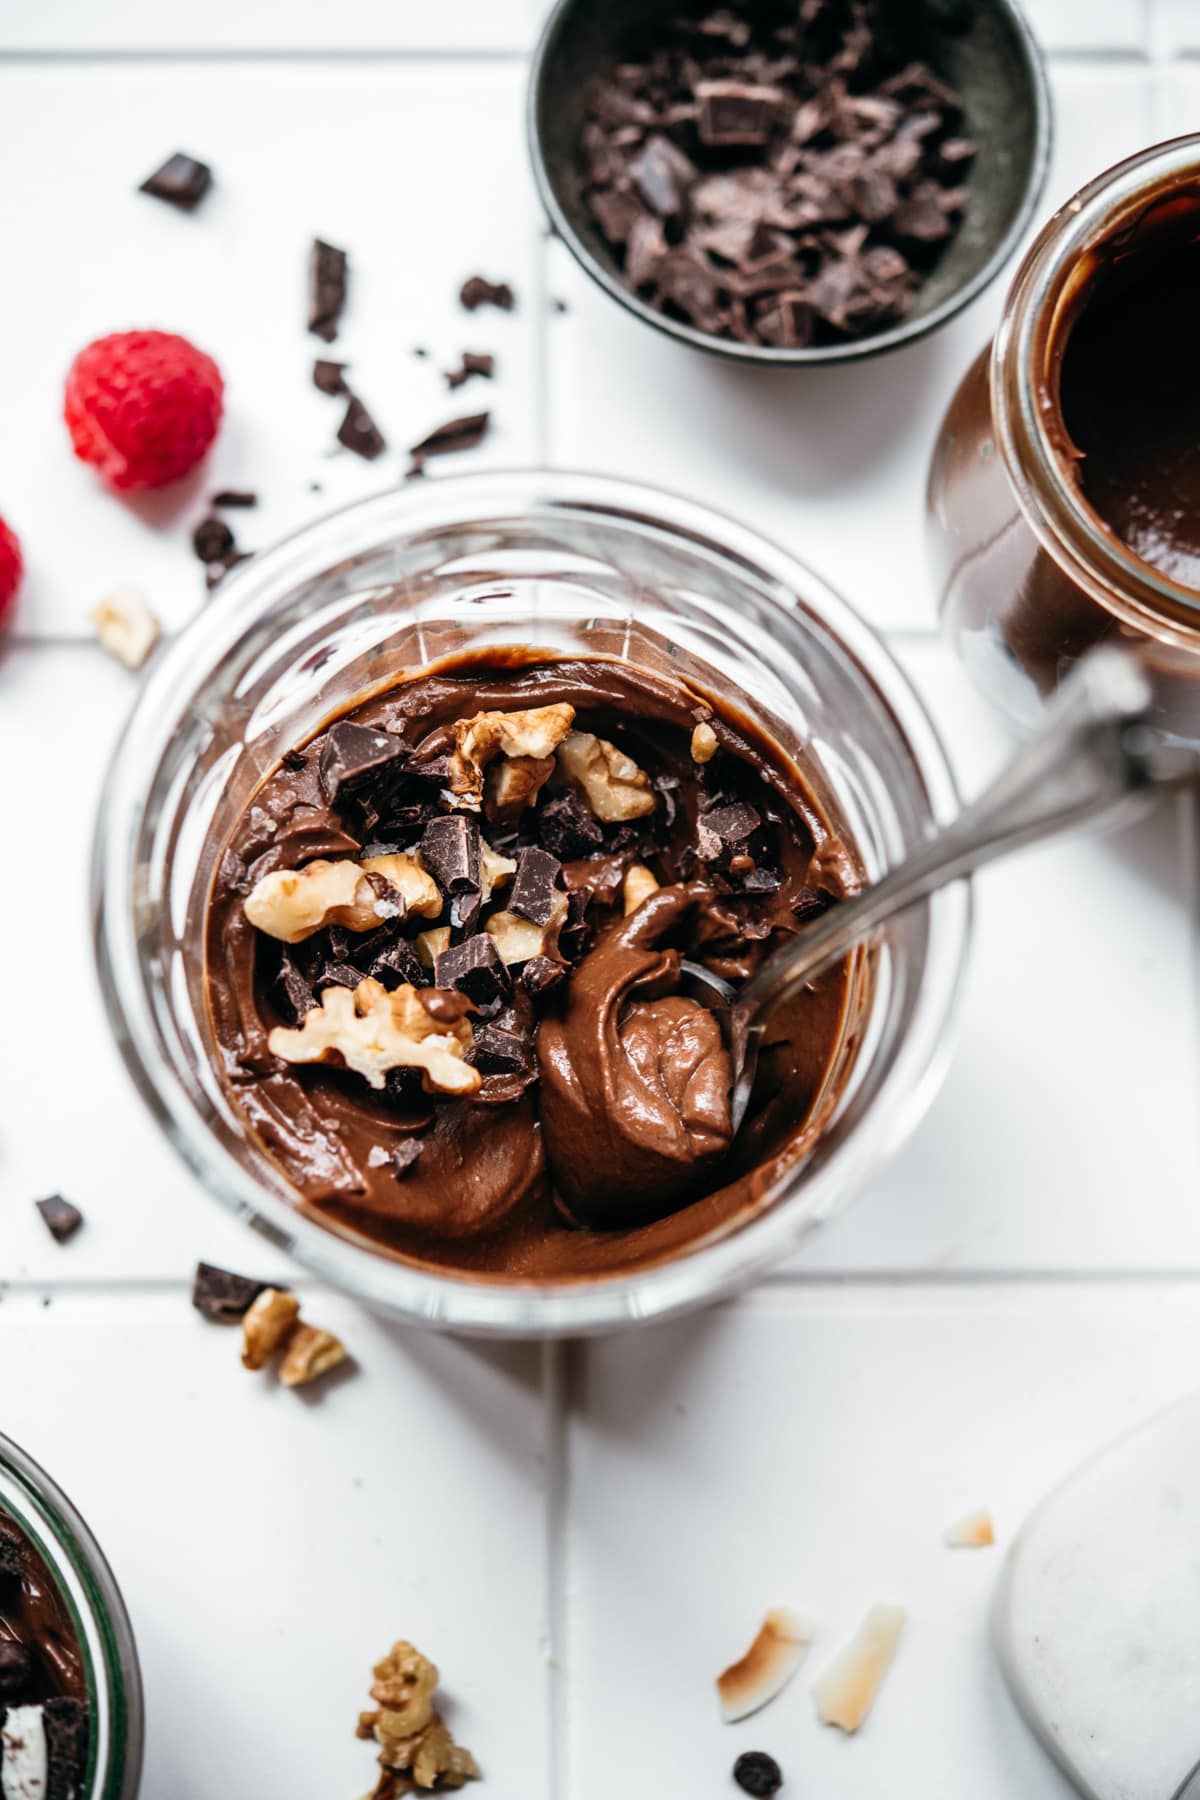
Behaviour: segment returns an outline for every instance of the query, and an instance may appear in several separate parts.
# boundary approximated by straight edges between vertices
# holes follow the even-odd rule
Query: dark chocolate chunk
[[[697,132],[701,142],[709,146],[748,145],[764,145],[769,140],[786,98],[778,89],[754,86],[734,79],[698,83],[694,90],[698,107]]]
[[[741,884],[743,891],[750,893],[768,893],[778,891],[782,884],[782,877],[779,871],[769,867],[758,865],[744,873]]]
[[[337,337],[338,323],[346,300],[348,265],[347,252],[315,238],[310,251],[308,329],[328,343]]]
[[[200,1261],[195,1270],[192,1294],[192,1306],[206,1318],[215,1322],[235,1322],[242,1319],[256,1299],[271,1283],[243,1276]]]
[[[415,1136],[406,1138],[394,1146],[391,1153],[391,1163],[395,1175],[399,1180],[408,1174],[421,1155],[423,1142]]]
[[[336,434],[338,440],[344,447],[366,460],[375,460],[386,448],[386,441],[363,402],[357,395],[350,393],[346,412]]]
[[[45,1800],[74,1800],[81,1789],[87,1766],[90,1734],[88,1707],[84,1701],[58,1695],[44,1703],[43,1720],[46,1739],[48,1771]]]
[[[348,365],[342,362],[319,358],[314,360],[312,371],[313,386],[326,395],[335,396],[349,394],[349,389],[344,377],[344,372]]]
[[[24,1643],[11,1639],[0,1639],[0,1701],[10,1701],[19,1700],[31,1683],[33,1675],[33,1659],[31,1651]]]
[[[211,504],[215,507],[241,509],[257,507],[258,495],[256,491],[246,490],[225,489],[213,494]]]
[[[491,414],[485,412],[453,419],[438,427],[409,450],[415,464],[420,465],[431,456],[468,450],[477,446],[488,429]]]
[[[367,972],[391,992],[403,985],[418,987],[428,985],[429,976],[411,944],[405,938],[397,938],[395,942],[379,952],[370,962]]]
[[[537,833],[542,845],[563,863],[584,856],[603,847],[604,837],[602,827],[573,791],[568,790],[544,801],[537,814]]]
[[[317,1004],[313,989],[297,964],[289,948],[284,946],[281,951],[279,968],[270,988],[271,998],[286,1021],[293,1026],[299,1025],[303,1019]]]
[[[799,921],[804,921],[818,916],[827,910],[833,897],[810,886],[806,885],[800,889],[791,902],[791,910]]]
[[[470,1058],[481,1074],[500,1074],[525,1071],[530,1065],[533,1056],[530,1040],[522,1034],[505,1029],[494,1023],[484,1023],[475,1031]]]
[[[362,970],[350,963],[334,959],[324,962],[314,980],[314,985],[318,993],[329,986],[338,986],[354,991],[364,978]]]
[[[83,1213],[61,1195],[56,1194],[35,1202],[51,1236],[60,1244],[68,1242],[84,1224]]]
[[[561,874],[561,862],[540,846],[527,846],[518,853],[517,866],[509,899],[509,906],[512,911],[540,925],[548,924],[552,917]]]
[[[451,989],[464,995],[478,1006],[485,1007],[498,1003],[511,992],[511,981],[506,967],[499,955],[491,937],[485,933],[478,933],[438,955],[435,962],[435,980],[437,987]]]
[[[343,789],[353,789],[366,778],[380,773],[407,759],[408,751],[402,740],[396,735],[344,720],[333,724],[326,733],[319,760],[319,777],[322,790],[330,804],[336,803]]]
[[[281,760],[284,768],[292,772],[298,772],[307,767],[307,755],[301,750],[293,748],[286,752]]]
[[[558,932],[558,947],[561,954],[570,962],[577,962],[582,956],[587,946],[588,929],[587,916],[593,894],[589,888],[576,888],[568,895],[567,915]]]
[[[749,1796],[768,1797],[777,1793],[783,1785],[783,1777],[779,1766],[771,1756],[761,1751],[744,1752],[737,1758],[733,1771],[734,1780]]]
[[[192,545],[196,555],[204,564],[222,563],[235,546],[233,533],[225,521],[211,513],[199,522],[192,532]]]
[[[735,802],[711,809],[700,816],[697,826],[697,846],[700,857],[705,861],[729,860],[740,852],[744,853],[745,847],[762,824],[761,816],[755,807],[746,802]]]
[[[447,897],[479,894],[481,887],[481,838],[477,820],[461,813],[442,814],[431,820],[422,835],[420,850],[422,864]]]
[[[16,1532],[8,1528],[0,1520],[0,1581],[7,1581],[20,1577],[23,1571],[24,1559],[22,1540]]]
[[[208,165],[183,153],[175,153],[141,184],[139,190],[186,211],[193,211],[212,186],[212,172]]]
[[[463,385],[473,376],[491,379],[494,372],[494,356],[486,353],[463,352],[460,365],[457,370],[447,371],[445,377],[448,387],[453,390]]]
[[[521,974],[521,985],[530,996],[535,998],[561,983],[566,971],[562,964],[542,954],[532,958],[525,964]]]
[[[648,139],[638,156],[628,166],[627,173],[636,191],[651,211],[664,220],[674,220],[682,215],[690,186],[697,177],[698,171],[687,156],[664,134],[655,134]]]
[[[477,274],[466,281],[460,291],[460,302],[465,309],[472,312],[482,305],[489,304],[507,311],[514,310],[515,298],[512,288],[506,283],[494,283]]]

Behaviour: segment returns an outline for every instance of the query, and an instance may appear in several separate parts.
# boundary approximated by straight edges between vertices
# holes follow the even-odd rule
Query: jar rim
[[[1200,633],[1200,594],[1139,557],[1106,526],[1072,478],[1053,427],[1062,427],[1056,395],[1048,398],[1044,371],[1062,332],[1071,326],[1059,317],[1083,260],[1175,188],[1195,188],[1200,217],[1200,132],[1153,144],[1098,175],[1056,211],[1032,243],[1011,285],[992,347],[989,376],[995,434],[1010,482],[1029,526],[1050,558],[1101,607],[1138,631],[1169,645],[1195,650]]]
[[[853,608],[802,563],[755,532],[695,502],[611,477],[534,469],[459,476],[380,494],[311,523],[237,571],[219,597],[156,657],[111,764],[95,838],[91,885],[101,983],[118,1044],[142,1097],[187,1163],[214,1194],[323,1278],[386,1312],[445,1328],[508,1336],[579,1334],[669,1315],[734,1288],[791,1248],[807,1225],[831,1212],[838,1193],[858,1185],[914,1126],[942,1076],[969,938],[970,900],[966,883],[944,890],[929,903],[928,947],[911,1014],[875,1103],[888,1117],[863,1119],[806,1182],[802,1217],[788,1194],[728,1235],[632,1273],[549,1283],[490,1283],[389,1259],[336,1233],[273,1193],[221,1143],[194,1105],[179,1074],[158,1051],[151,989],[139,963],[136,846],[146,782],[199,660],[212,668],[270,605],[364,546],[517,516],[583,516],[703,550],[755,575],[772,602],[779,639],[803,641],[798,610],[805,607],[874,693],[914,767],[913,783],[929,822],[942,823],[958,812],[958,792],[947,754],[923,703],[891,651]]]

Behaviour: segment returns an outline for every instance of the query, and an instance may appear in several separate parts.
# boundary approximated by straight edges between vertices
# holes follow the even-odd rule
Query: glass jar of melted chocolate
[[[945,627],[975,678],[1011,715],[1028,722],[1074,660],[1113,633],[1140,643],[1177,685],[1181,667],[1200,676],[1200,337],[1195,324],[1200,293],[1200,135],[1148,149],[1098,178],[1057,213],[1034,244],[1010,291],[996,339],[968,371],[945,416],[932,460],[928,496],[929,542]]]

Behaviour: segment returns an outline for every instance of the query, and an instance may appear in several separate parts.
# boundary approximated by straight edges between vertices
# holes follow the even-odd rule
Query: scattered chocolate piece
[[[515,298],[512,288],[506,283],[494,283],[477,274],[464,282],[459,294],[460,302],[465,309],[472,312],[482,305],[489,304],[506,311],[514,310]]]
[[[337,433],[337,439],[343,446],[366,460],[375,460],[386,448],[386,442],[364,404],[358,396],[350,393],[347,409]]]
[[[520,850],[517,859],[517,867],[508,901],[509,909],[537,924],[547,925],[553,915],[555,899],[561,875],[561,862],[540,846],[529,846]]]
[[[564,965],[543,954],[532,958],[525,964],[521,974],[521,983],[527,993],[534,998],[544,993],[562,981],[566,972]]]
[[[531,1060],[531,1046],[528,1037],[493,1023],[484,1023],[475,1032],[470,1057],[481,1074],[497,1074],[520,1073],[529,1068]]]
[[[211,513],[199,522],[192,532],[192,546],[197,557],[206,564],[221,564],[235,547],[234,535],[225,521]]]
[[[348,260],[346,252],[315,238],[310,253],[308,329],[328,343],[337,337],[339,319],[346,301]]]
[[[537,833],[543,846],[563,863],[586,855],[602,847],[604,840],[602,827],[573,791],[568,790],[545,801],[538,810]]]
[[[758,1751],[745,1752],[737,1758],[733,1771],[734,1780],[749,1796],[768,1797],[777,1793],[783,1785],[783,1776],[778,1764],[766,1753]]]
[[[908,311],[922,276],[961,222],[967,195],[955,184],[974,156],[958,95],[923,62],[910,60],[923,41],[905,9],[881,0],[806,0],[798,7],[718,8],[698,18],[656,19],[630,54],[592,91],[579,139],[587,205],[634,289],[662,311],[717,337],[790,349],[845,340],[893,323]],[[971,0],[930,0],[950,12]]]
[[[560,297],[555,297],[552,304],[555,312],[559,314],[564,314],[568,313],[569,309],[568,303]]]
[[[414,357],[424,360],[429,358],[430,352],[428,348],[424,346],[415,346],[412,351]]]
[[[256,491],[226,489],[213,494],[211,503],[214,507],[231,508],[252,508],[258,505],[258,495]]]
[[[33,1675],[33,1658],[30,1650],[25,1644],[14,1639],[0,1639],[0,1702],[17,1697],[28,1687]]]
[[[453,419],[438,427],[409,450],[413,460],[410,473],[421,473],[426,460],[433,456],[469,450],[477,446],[487,432],[491,413],[485,412]]]
[[[480,932],[440,953],[435,960],[435,982],[437,987],[451,989],[463,995],[480,1007],[490,1006],[506,998],[511,991],[510,977],[491,937],[486,933]]]
[[[345,395],[350,391],[344,378],[344,370],[348,367],[346,363],[319,358],[314,360],[312,372],[313,385],[322,393],[333,396]]]
[[[83,1213],[61,1195],[55,1194],[35,1203],[51,1236],[60,1244],[66,1244],[84,1224]]]
[[[493,377],[495,360],[493,355],[486,353],[463,352],[459,369],[445,372],[445,378],[451,391],[463,385],[474,375],[489,379]]]
[[[402,739],[393,734],[347,720],[334,722],[326,733],[318,765],[321,788],[330,804],[336,803],[343,789],[350,790],[365,778],[407,758],[408,752]]]
[[[308,758],[305,752],[296,748],[292,748],[284,753],[282,760],[282,766],[292,772],[298,772],[307,766]]]
[[[236,1322],[241,1320],[259,1295],[272,1284],[243,1276],[200,1261],[195,1270],[191,1305],[207,1319],[216,1322]]]
[[[212,186],[212,172],[208,165],[183,153],[175,153],[141,184],[139,190],[188,212],[193,211]]]
[[[391,1161],[397,1179],[403,1178],[418,1160],[422,1151],[422,1141],[415,1136],[406,1138],[392,1148]]]

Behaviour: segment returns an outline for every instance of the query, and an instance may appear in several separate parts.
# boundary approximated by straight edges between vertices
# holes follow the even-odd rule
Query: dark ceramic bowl
[[[587,207],[579,141],[589,89],[622,59],[624,42],[633,29],[643,34],[655,19],[712,11],[714,0],[558,0],[543,31],[531,72],[527,117],[530,149],[539,190],[553,226],[585,271],[616,300],[648,323],[682,342],[745,363],[798,366],[863,358],[911,342],[943,324],[979,294],[1006,263],[1028,225],[1044,186],[1051,142],[1051,104],[1041,53],[1014,0],[972,0],[965,25],[952,32],[939,27],[936,5],[919,6],[913,50],[962,94],[966,132],[981,146],[966,178],[970,198],[962,227],[923,279],[911,309],[901,321],[847,341],[797,348],[746,344],[711,334],[662,313],[628,287],[618,261]]]

